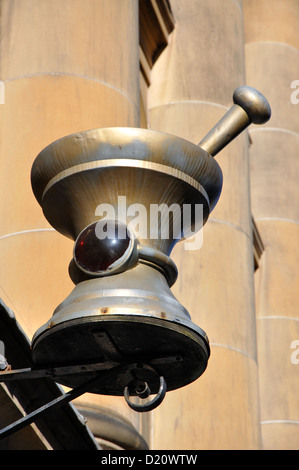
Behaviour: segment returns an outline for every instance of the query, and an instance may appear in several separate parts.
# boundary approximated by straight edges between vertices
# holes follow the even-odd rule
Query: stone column
[[[178,299],[188,310],[193,322],[205,330],[210,340],[211,356],[206,373],[194,383],[182,389],[168,393],[158,409],[153,412],[152,447],[156,449],[255,449],[260,447],[259,408],[257,374],[253,271],[252,229],[249,191],[248,134],[240,136],[216,157],[224,172],[224,184],[222,196],[204,229],[202,249],[195,251],[185,251],[182,246],[177,245],[172,256],[179,270],[179,279],[172,290]],[[176,26],[171,36],[169,46],[159,59],[153,69],[149,100],[149,118],[151,128],[168,132],[198,143],[232,104],[232,94],[236,87],[245,84],[242,1],[234,0],[171,0]]]
[[[299,145],[299,106],[294,81],[299,80],[299,2],[295,0],[243,0],[244,8],[247,82],[257,87],[266,94],[272,108],[272,119],[263,129],[253,127],[250,132],[252,143],[250,150],[251,189],[253,213],[265,247],[260,268],[257,273],[256,285],[257,297],[258,354],[263,449],[298,449],[299,441],[299,408],[298,404],[299,374],[298,352],[299,340],[299,314],[298,310],[299,268],[298,246],[299,232],[298,189],[299,167],[298,153]]]
[[[0,105],[1,152],[0,191],[0,297],[15,313],[17,319],[29,337],[50,318],[55,308],[70,292],[74,287],[68,276],[68,265],[72,257],[73,242],[60,235],[49,226],[31,190],[30,173],[34,158],[46,146],[55,140],[68,134],[93,128],[112,126],[139,126],[139,65],[138,0],[1,0],[1,76],[5,91],[5,104]]]

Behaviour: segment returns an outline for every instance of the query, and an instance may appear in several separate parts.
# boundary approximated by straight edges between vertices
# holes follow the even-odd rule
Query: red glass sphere
[[[108,221],[104,220],[93,223],[84,229],[79,235],[75,243],[74,252],[74,260],[78,267],[88,274],[98,274],[117,269],[127,260],[131,252],[133,242],[129,231],[124,223],[117,221]]]

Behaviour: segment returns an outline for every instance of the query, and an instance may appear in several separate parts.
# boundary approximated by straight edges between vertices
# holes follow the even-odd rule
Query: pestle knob
[[[204,150],[212,156],[214,156],[220,151],[244,130],[252,123],[257,124],[264,124],[271,118],[271,109],[267,100],[260,92],[253,88],[246,86],[241,86],[236,89],[233,95],[234,104],[228,111],[203,139],[201,141],[198,145]]]

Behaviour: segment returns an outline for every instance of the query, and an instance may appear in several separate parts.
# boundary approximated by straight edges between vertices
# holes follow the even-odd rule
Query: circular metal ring
[[[160,379],[160,387],[158,392],[156,396],[150,401],[145,404],[137,405],[139,404],[132,403],[129,398],[130,398],[129,393],[129,386],[126,386],[124,390],[124,396],[127,403],[132,410],[139,412],[146,412],[150,411],[154,409],[161,404],[165,396],[166,392],[167,389],[165,380],[163,376],[161,376]]]

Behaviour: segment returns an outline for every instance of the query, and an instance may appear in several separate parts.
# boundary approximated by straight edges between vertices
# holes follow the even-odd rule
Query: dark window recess
[[[168,0],[139,0],[139,39],[140,45],[150,68],[152,67],[159,56],[168,44],[168,35],[174,30],[174,20]]]

